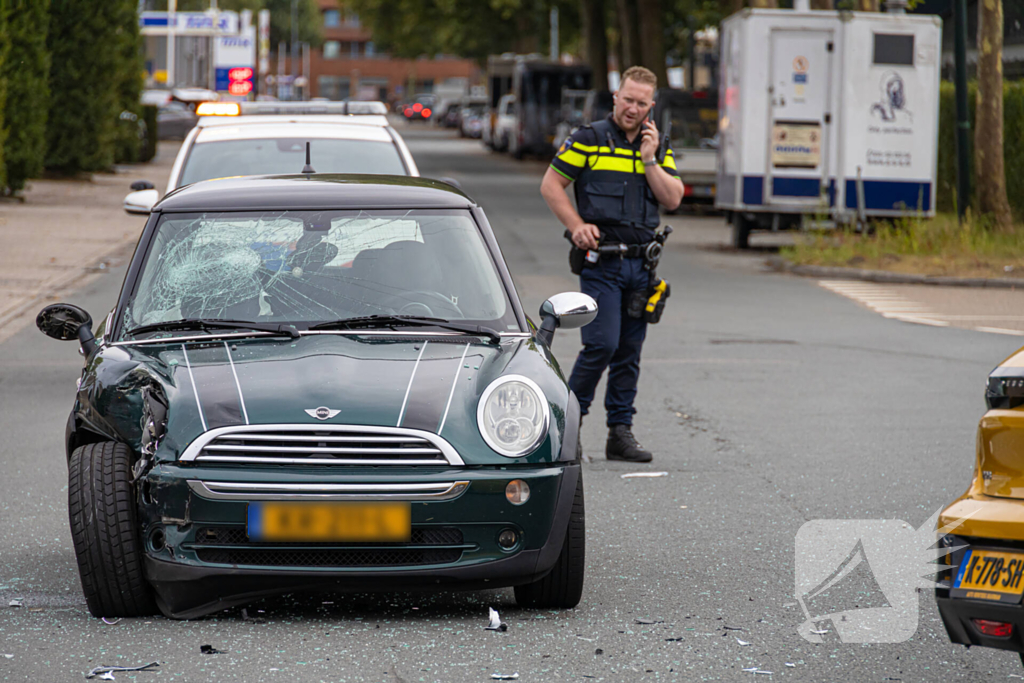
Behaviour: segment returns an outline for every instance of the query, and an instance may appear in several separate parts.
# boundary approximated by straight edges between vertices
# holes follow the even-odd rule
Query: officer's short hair
[[[632,66],[623,73],[621,79],[623,83],[627,80],[631,80],[638,84],[651,85],[656,91],[657,87],[657,77],[652,71],[642,66]]]

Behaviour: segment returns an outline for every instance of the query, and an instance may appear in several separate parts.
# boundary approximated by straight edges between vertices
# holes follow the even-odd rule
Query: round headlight
[[[549,411],[547,402],[539,386],[528,378],[516,375],[511,375],[500,378],[487,387],[482,396],[478,408],[478,425],[484,439],[493,450],[506,457],[522,457],[534,451],[546,437],[549,421]]]

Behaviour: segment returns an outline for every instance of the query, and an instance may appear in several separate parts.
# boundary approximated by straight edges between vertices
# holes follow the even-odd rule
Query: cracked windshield
[[[200,318],[306,325],[366,315],[407,315],[470,321],[499,329],[516,329],[507,296],[471,216],[465,212],[417,211],[387,212],[335,212],[281,211],[256,213],[209,213],[166,216],[162,219],[136,289],[126,309],[124,330],[152,324]]]

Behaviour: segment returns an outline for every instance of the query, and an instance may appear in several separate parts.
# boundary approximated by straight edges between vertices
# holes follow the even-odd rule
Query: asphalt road
[[[460,594],[296,595],[248,606],[264,623],[245,621],[238,609],[188,623],[156,617],[107,625],[87,614],[80,590],[66,515],[66,473],[61,440],[81,364],[74,345],[54,342],[27,328],[0,346],[0,594],[0,680],[79,681],[92,666],[160,663],[158,671],[116,676],[139,681],[486,681],[495,673],[519,675],[519,680],[734,680],[977,681],[1024,673],[1017,655],[950,645],[928,590],[910,596],[920,604],[917,632],[903,643],[866,645],[841,642],[832,627],[819,645],[804,641],[795,630],[805,617],[795,600],[796,536],[804,522],[822,519],[899,519],[916,528],[967,487],[973,461],[974,436],[986,373],[1020,343],[1012,337],[888,320],[805,279],[765,272],[756,258],[703,249],[681,239],[670,245],[661,270],[674,292],[662,324],[651,328],[645,348],[635,432],[657,455],[652,465],[635,466],[603,460],[603,414],[600,408],[585,421],[587,528],[587,582],[582,604],[570,612],[516,609],[511,590]],[[456,177],[487,211],[526,305],[534,312],[546,295],[576,287],[566,264],[566,244],[537,191],[544,164],[490,155],[477,144],[414,128],[406,136],[424,175]],[[110,309],[124,274],[119,268],[70,298],[98,317]],[[845,610],[897,599],[858,574],[859,591],[833,598]],[[579,344],[576,332],[557,334],[556,351],[567,373]],[[510,628],[504,633],[485,631],[488,605],[497,608]],[[623,479],[621,474],[639,470],[668,472],[661,478]],[[223,652],[201,655],[205,643]],[[772,676],[742,671],[756,666]]]

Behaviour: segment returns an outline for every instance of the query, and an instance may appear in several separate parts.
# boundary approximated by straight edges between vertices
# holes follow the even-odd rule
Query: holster
[[[580,248],[573,244],[570,249],[569,256],[569,263],[572,273],[579,276],[582,272],[585,264],[586,250]]]
[[[648,296],[643,315],[646,322],[650,324],[655,324],[660,321],[666,302],[670,295],[671,290],[668,282],[660,278],[656,283],[651,286],[647,291]]]

